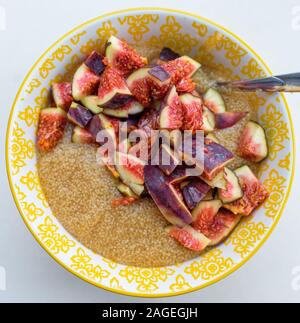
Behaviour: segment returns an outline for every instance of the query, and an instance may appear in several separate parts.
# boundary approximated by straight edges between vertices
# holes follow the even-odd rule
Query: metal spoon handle
[[[219,87],[225,87],[233,89],[236,89],[244,91],[255,91],[259,90],[267,92],[300,92],[300,73],[293,73],[295,74],[290,74],[278,76],[274,76],[260,79],[250,80],[246,80],[227,82],[218,82],[215,84]]]

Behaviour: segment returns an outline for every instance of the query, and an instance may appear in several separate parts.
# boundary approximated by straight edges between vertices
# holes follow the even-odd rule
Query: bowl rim
[[[290,127],[291,135],[291,163],[290,178],[286,193],[277,217],[267,234],[262,239],[247,257],[231,269],[218,277],[200,286],[191,288],[184,291],[165,293],[160,293],[152,295],[148,295],[135,292],[131,292],[119,290],[106,286],[100,283],[95,283],[70,268],[47,249],[42,243],[26,221],[13,187],[13,182],[10,170],[9,157],[9,135],[14,111],[20,95],[28,79],[31,74],[46,55],[58,44],[67,37],[83,27],[102,19],[121,14],[132,13],[140,11],[158,11],[182,15],[204,21],[220,29],[239,41],[253,55],[254,55],[270,74],[272,73],[269,67],[257,52],[240,37],[221,25],[209,19],[196,14],[177,9],[172,9],[160,7],[135,7],[131,8],[109,12],[91,19],[81,24],[70,30],[62,36],[49,47],[44,52],[32,66],[22,82],[17,93],[12,105],[7,125],[5,154],[6,160],[6,170],[10,188],[14,201],[21,216],[26,226],[40,246],[60,265],[69,272],[86,282],[97,287],[113,293],[134,297],[149,298],[171,297],[181,295],[200,290],[212,285],[226,278],[239,269],[251,259],[260,249],[272,234],[281,218],[287,202],[289,198],[292,186],[294,181],[296,158],[295,137],[294,128],[289,106],[283,93],[280,94],[283,101],[283,106],[285,107]]]

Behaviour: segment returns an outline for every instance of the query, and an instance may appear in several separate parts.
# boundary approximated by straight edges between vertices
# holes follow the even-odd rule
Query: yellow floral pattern
[[[202,279],[206,281],[216,277],[231,269],[234,264],[234,260],[230,257],[227,258],[223,257],[223,253],[222,250],[216,248],[208,252],[201,257],[200,256],[200,260],[193,261],[189,266],[185,268],[184,272],[187,274],[192,276],[194,280]]]
[[[191,286],[186,280],[183,275],[178,275],[176,278],[176,282],[170,285],[170,290],[174,292],[181,292],[187,290],[188,290],[192,287]]]
[[[280,174],[277,169],[272,169],[269,174],[267,178],[268,179],[265,179],[263,183],[266,188],[270,194],[270,197],[265,201],[264,207],[266,210],[265,216],[275,219],[276,216],[281,206],[281,201],[282,203],[286,190],[286,178],[280,175]]]
[[[133,282],[137,284],[137,290],[144,293],[152,293],[159,289],[158,284],[160,281],[165,282],[167,281],[168,277],[174,275],[174,270],[168,267],[160,268],[143,268],[131,267],[127,267],[121,270],[119,274],[129,282],[127,283],[133,283]]]
[[[12,131],[11,142],[11,147],[10,151],[11,157],[11,163],[13,170],[13,175],[15,175],[19,173],[21,169],[27,165],[26,160],[29,159],[33,159],[34,157],[34,141],[25,139],[25,132],[19,125],[19,123],[15,122],[15,125]]]
[[[269,104],[266,109],[266,110],[262,115],[260,120],[266,132],[267,137],[269,146],[269,157],[272,162],[277,158],[279,152],[285,149],[284,141],[289,139],[289,133],[288,126],[283,118],[283,114],[278,110],[274,104]]]
[[[155,14],[145,14],[143,15],[129,16],[125,16],[122,18],[118,18],[118,20],[122,26],[126,25],[127,24],[129,28],[128,29],[128,33],[132,36],[134,41],[137,42],[141,41],[144,35],[148,33],[150,31],[151,23],[155,24],[158,20],[159,19],[159,15]]]
[[[260,167],[259,175],[271,196],[254,216],[243,220],[227,241],[218,248],[211,249],[194,260],[171,267],[157,268],[139,268],[123,266],[112,261],[99,256],[80,246],[56,221],[40,185],[36,167],[34,137],[33,133],[37,130],[39,111],[50,103],[50,87],[53,82],[71,81],[76,70],[82,62],[82,58],[94,49],[103,50],[107,39],[112,35],[118,36],[120,29],[125,38],[132,39],[134,44],[149,46],[157,51],[166,45],[179,53],[192,56],[206,67],[212,68],[228,79],[255,78],[265,75],[262,65],[239,41],[202,20],[176,18],[173,13],[159,14],[148,13],[120,16],[110,19],[100,19],[91,31],[83,28],[72,33],[62,42],[55,47],[35,69],[25,82],[16,104],[9,130],[8,147],[8,157],[9,171],[12,178],[12,188],[22,212],[25,221],[30,227],[42,244],[65,265],[91,282],[118,291],[138,293],[144,295],[157,295],[161,293],[176,294],[206,285],[225,275],[252,254],[274,225],[275,220],[280,216],[280,210],[290,182],[290,172],[293,167],[293,156],[289,151],[291,132],[287,114],[279,95],[254,93],[249,95],[250,104],[257,113],[259,121],[266,130],[271,155]]]
[[[97,265],[96,266],[91,263],[92,258],[81,248],[78,248],[76,255],[72,256],[71,259],[72,263],[70,267],[82,275],[90,278],[96,281],[101,283],[103,279],[108,278],[110,275],[109,271],[103,269],[101,266]]]
[[[257,223],[251,221],[247,219],[246,221],[242,221],[241,223],[226,242],[226,245],[232,244],[235,252],[239,254],[243,258],[249,255],[258,242],[260,241],[265,234],[267,232],[268,228],[265,224],[261,222]]]
[[[68,237],[59,233],[58,234],[59,228],[57,225],[55,225],[53,221],[50,217],[46,217],[43,223],[38,226],[39,236],[43,242],[47,247],[50,250],[55,254],[62,252],[66,254],[70,249],[71,248],[75,246],[75,242],[74,241],[67,238]]]

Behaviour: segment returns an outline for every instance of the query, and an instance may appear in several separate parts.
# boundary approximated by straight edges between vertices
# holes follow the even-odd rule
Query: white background
[[[5,133],[9,112],[15,95],[28,70],[40,55],[55,41],[62,35],[79,24],[103,13],[132,7],[151,6],[181,9],[195,13],[211,19],[228,28],[243,38],[263,57],[274,73],[300,72],[300,17],[297,21],[292,12],[300,14],[300,0],[148,0],[112,0],[108,1],[98,0],[0,0],[0,8],[4,8],[6,15],[6,30],[1,30],[4,23],[0,21],[0,140],[1,147],[0,164],[0,268],[4,266],[7,276],[6,291],[0,291],[0,302],[111,302],[142,302],[146,300],[118,295],[98,289],[80,280],[61,267],[38,245],[25,226],[14,204],[8,185],[5,168]],[[300,287],[296,276],[292,271],[299,273],[300,259],[300,212],[299,172],[297,171],[291,196],[278,227],[267,242],[253,259],[228,278],[204,290],[173,298],[152,300],[154,302],[254,302],[300,302]],[[291,108],[297,139],[300,134],[300,94],[287,96]]]

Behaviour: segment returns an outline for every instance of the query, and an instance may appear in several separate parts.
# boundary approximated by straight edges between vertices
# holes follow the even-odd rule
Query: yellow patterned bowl
[[[49,48],[35,64],[26,77],[17,95],[12,109],[7,132],[7,168],[10,185],[15,201],[26,224],[36,239],[54,259],[71,272],[90,283],[102,288],[123,294],[148,297],[171,296],[203,288],[218,281],[236,270],[250,258],[258,250],[274,229],[282,213],[291,187],[294,167],[294,142],[292,124],[287,104],[283,96],[275,94],[273,95],[253,94],[251,99],[258,112],[260,123],[266,128],[270,149],[270,157],[261,167],[261,178],[271,195],[264,205],[251,217],[244,220],[225,243],[209,251],[197,259],[169,267],[144,269],[121,265],[93,253],[70,235],[54,217],[45,199],[37,177],[35,142],[39,111],[46,104],[51,81],[64,79],[70,77],[84,55],[102,46],[108,37],[113,34],[126,39],[132,44],[145,44],[155,47],[169,46],[175,50],[220,69],[230,78],[257,78],[271,73],[258,55],[239,38],[227,30],[203,18],[190,14],[166,9],[148,8],[146,9],[135,9],[104,15],[81,25],[65,35]]]

